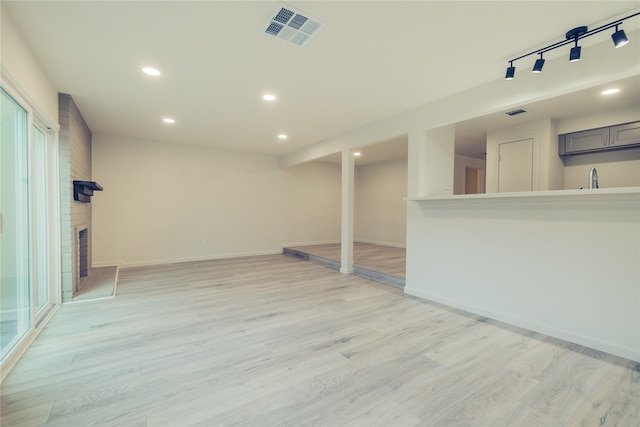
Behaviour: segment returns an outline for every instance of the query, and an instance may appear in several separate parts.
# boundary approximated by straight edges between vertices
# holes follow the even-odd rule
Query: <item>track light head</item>
[[[542,56],[544,54],[540,53],[540,58],[536,60],[536,61],[532,70],[533,73],[541,73],[544,65],[545,61]]]
[[[581,56],[581,47],[576,45],[575,47],[571,48],[569,60],[569,62],[576,62],[580,60]]]
[[[615,48],[618,48],[623,46],[627,44],[629,41],[623,29],[618,29],[618,25],[616,25],[616,31],[611,35]]]
[[[510,61],[510,65],[507,69],[505,79],[507,80],[511,80],[514,78],[515,74],[515,68],[513,65],[513,61]]]

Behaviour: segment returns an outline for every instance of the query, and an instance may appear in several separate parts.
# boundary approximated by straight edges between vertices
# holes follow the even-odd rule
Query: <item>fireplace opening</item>
[[[88,229],[86,228],[79,231],[78,236],[78,252],[79,258],[78,269],[80,278],[86,277],[89,275],[88,254],[89,247],[88,236]]]

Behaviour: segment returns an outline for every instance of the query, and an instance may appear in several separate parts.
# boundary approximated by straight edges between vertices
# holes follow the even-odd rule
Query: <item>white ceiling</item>
[[[264,27],[279,3],[271,1],[67,1],[1,1],[2,11],[10,14],[58,91],[72,95],[94,134],[109,134],[139,139],[208,146],[277,155],[295,151],[341,133],[503,77],[507,59],[558,40],[568,29],[581,25],[594,25],[637,9],[639,1],[466,1],[296,1],[288,3],[327,24],[301,48],[263,34]],[[157,78],[145,77],[140,68],[149,65],[159,68],[163,74]],[[279,96],[276,102],[268,105],[260,98],[268,91]],[[165,116],[176,118],[176,124],[168,126],[160,121]],[[462,129],[483,128],[488,124],[477,121]],[[280,131],[290,135],[285,143],[276,138]]]
[[[360,156],[354,158],[355,166],[363,166],[383,162],[404,159],[408,158],[408,140],[406,134],[393,139],[370,145],[353,150],[355,152],[360,152]],[[338,164],[342,164],[342,153],[338,152],[318,159],[317,160],[322,162]]]

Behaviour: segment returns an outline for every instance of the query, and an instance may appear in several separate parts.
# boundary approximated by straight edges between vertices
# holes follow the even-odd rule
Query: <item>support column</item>
[[[355,165],[353,156],[350,150],[346,149],[342,151],[341,211],[341,265],[340,272],[344,274],[353,274],[353,247],[354,225],[354,183]]]
[[[409,132],[408,195],[413,196],[424,196],[447,195],[453,194],[453,185],[455,150],[455,126],[446,126],[428,131],[417,130]]]

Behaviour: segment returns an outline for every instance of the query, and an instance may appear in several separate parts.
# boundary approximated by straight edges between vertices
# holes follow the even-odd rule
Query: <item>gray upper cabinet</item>
[[[564,148],[565,153],[573,153],[603,149],[609,146],[610,128],[600,128],[591,130],[576,132],[564,135]]]
[[[610,127],[610,147],[621,146],[626,146],[631,145],[640,144],[640,122],[631,123]]]
[[[608,127],[588,130],[559,135],[559,155],[567,155],[600,151],[633,146],[640,146],[640,121]]]

